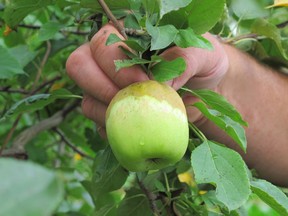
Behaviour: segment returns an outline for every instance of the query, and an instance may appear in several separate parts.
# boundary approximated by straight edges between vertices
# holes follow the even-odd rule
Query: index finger
[[[117,30],[111,24],[107,24],[98,31],[94,36],[90,42],[90,44],[92,55],[97,64],[115,84],[121,88],[125,87],[135,82],[144,81],[149,79],[148,77],[138,64],[128,68],[123,68],[117,72],[114,61],[119,60],[128,59],[128,58],[119,47],[120,45],[126,48],[128,47],[124,43],[120,42],[107,46],[106,43],[108,36],[113,33],[119,36],[119,38],[123,38]]]

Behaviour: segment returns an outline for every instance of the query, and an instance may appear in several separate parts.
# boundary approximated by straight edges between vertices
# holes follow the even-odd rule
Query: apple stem
[[[149,202],[149,204],[154,216],[159,216],[161,215],[159,210],[158,209],[155,201],[156,201],[157,196],[150,191],[139,178],[137,174],[136,177],[137,175],[137,181],[140,188],[144,193],[146,196]]]

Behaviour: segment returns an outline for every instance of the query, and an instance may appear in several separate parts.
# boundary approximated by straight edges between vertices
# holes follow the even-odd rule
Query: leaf
[[[244,204],[247,200],[250,194],[250,186],[245,163],[241,157],[238,153],[226,147],[221,146],[211,141],[207,140],[205,142],[195,149],[192,153],[191,159],[192,165],[195,175],[195,179],[198,184],[206,183],[210,183],[216,186],[216,195],[217,199],[225,205],[230,211],[238,208]]]
[[[150,63],[155,61],[149,60],[147,60],[138,58],[134,58],[132,59],[116,60],[114,60],[115,65],[116,67],[116,71],[119,71],[120,69],[130,67],[134,65],[138,65]]]
[[[118,42],[124,42],[129,47],[133,50],[141,52],[145,51],[145,47],[144,47],[136,40],[131,39],[123,40],[120,38],[115,34],[110,34],[108,38],[107,37],[106,45],[108,46],[114,44]]]
[[[27,45],[20,45],[13,47],[8,50],[11,55],[18,61],[22,68],[23,67],[24,67],[29,63],[36,57],[38,53],[34,51],[31,51]]]
[[[205,38],[199,35],[196,35],[192,29],[190,28],[186,28],[188,29],[180,29],[174,41],[175,44],[179,47],[184,48],[193,47],[202,48],[210,50],[214,49],[213,48],[212,44]]]
[[[186,68],[186,64],[184,59],[182,58],[177,58],[171,61],[162,61],[154,65],[151,69],[154,79],[160,82],[164,82],[170,80],[171,80],[179,76],[184,72]]]
[[[257,180],[251,181],[251,188],[253,192],[254,193],[267,204],[281,215],[288,215],[288,199],[287,197],[280,189],[269,182],[264,180],[258,179]]]
[[[1,46],[0,47],[0,79],[10,79],[15,76],[19,74],[25,74],[25,73],[22,66],[19,62],[19,60],[14,57],[9,51],[9,50]]]
[[[278,28],[274,25],[263,19],[258,19],[256,20],[255,20],[251,28],[252,33],[255,33],[259,35],[265,36],[268,38],[269,38],[275,42],[279,50],[283,56],[284,57],[288,60],[288,56],[285,51],[282,45],[282,39],[281,34]]]
[[[231,1],[231,7],[236,15],[237,16],[242,20],[253,19],[264,17],[266,17],[269,15],[269,11],[265,9],[265,5],[264,1],[260,1],[242,0],[235,0]]]
[[[147,31],[152,38],[151,41],[151,46],[150,51],[163,49],[169,46],[174,40],[178,32],[178,30],[172,25],[168,25],[157,27],[152,26],[152,25],[147,18],[146,25]]]
[[[42,109],[46,106],[52,103],[57,99],[78,98],[80,97],[76,95],[74,95],[67,90],[65,89],[54,90],[51,94],[39,94],[28,97],[21,100],[16,103],[4,114],[0,120],[0,121],[4,120],[10,116],[19,114],[23,112],[32,112],[37,110]]]
[[[196,107],[202,112],[203,115],[214,123],[220,128],[228,134],[241,148],[244,152],[246,152],[247,144],[247,142],[244,128],[238,123],[232,120],[232,119],[218,111],[217,110],[209,109],[206,106],[203,102],[198,102],[192,105]]]
[[[91,188],[92,186],[93,197],[96,204],[98,199],[101,199],[101,195],[118,189],[122,187],[126,180],[128,176],[128,172],[122,167],[121,167],[119,163],[116,159],[110,147],[107,147],[106,149],[98,153],[95,160],[93,167],[94,172],[93,175]]]
[[[137,189],[130,189],[127,193],[124,199],[120,204],[117,211],[117,215],[121,215],[145,216],[149,216],[153,215],[150,209],[147,198],[146,197],[143,193],[143,192]]]
[[[218,22],[222,15],[223,14],[226,1],[224,0],[213,0],[215,1],[207,0],[193,0],[192,3],[191,13],[188,17],[189,26],[193,29],[196,34],[202,34],[208,31]]]
[[[166,14],[170,12],[175,10],[179,10],[181,8],[186,6],[190,3],[191,3],[192,0],[180,0],[176,1],[166,0],[160,0],[160,19]]]
[[[26,216],[36,215],[43,216],[52,215],[57,206],[59,205],[63,198],[64,194],[64,189],[62,180],[53,172],[45,168],[33,163],[8,159],[0,159],[0,177],[1,181],[0,188],[0,215],[5,216],[17,215]],[[45,209],[43,206],[45,203]]]
[[[235,107],[228,102],[225,97],[211,90],[207,89],[192,90],[184,88],[181,88],[185,91],[189,92],[203,101],[208,107],[216,110],[225,115],[229,117],[233,120],[244,126],[248,126],[247,122],[245,122],[240,114],[235,108]]]
[[[53,21],[51,21],[44,24],[39,31],[39,35],[38,39],[41,41],[46,41],[52,39],[55,35],[63,26],[61,23]]]
[[[55,1],[53,0],[10,0],[9,3],[5,9],[4,14],[4,19],[6,23],[10,28],[14,28],[18,24],[30,13],[36,10],[47,6],[55,3]]]

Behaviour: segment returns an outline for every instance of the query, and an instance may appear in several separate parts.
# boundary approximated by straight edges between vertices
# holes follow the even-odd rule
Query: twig
[[[240,40],[247,39],[256,39],[260,36],[259,35],[254,33],[251,33],[247,34],[241,35],[231,38],[230,38],[226,40],[223,41],[227,43],[229,44],[232,44]]]
[[[43,131],[56,127],[64,120],[67,114],[76,108],[80,103],[81,102],[78,100],[74,102],[74,103],[60,111],[59,111],[52,116],[39,122],[31,127],[26,129],[19,134],[14,140],[12,144],[12,148],[8,151],[8,153],[12,151],[10,150],[13,149],[13,151],[21,151],[25,152],[25,145],[32,139],[36,136]],[[4,157],[7,153],[7,150],[3,150]]]
[[[24,89],[10,89],[10,86],[5,86],[7,87],[0,87],[0,92],[13,93],[17,93],[26,95],[31,93],[30,92]]]
[[[63,34],[69,34],[80,35],[85,36],[89,34],[91,32],[87,32],[76,30],[78,31],[70,30],[62,30],[64,29],[58,31]],[[23,24],[19,24],[17,27],[29,29],[33,30],[37,30],[41,29],[41,26],[35,25]],[[0,27],[3,27],[3,24],[0,24]]]
[[[0,153],[0,157],[3,151],[6,147],[10,140],[18,124],[20,119],[21,119],[22,115],[21,114],[19,115],[18,116],[14,122],[12,127],[9,131],[8,135],[6,137],[2,146],[1,145]]]
[[[61,76],[57,76],[53,78],[52,79],[47,81],[43,83],[34,90],[32,92],[24,89],[10,89],[10,86],[2,87],[0,87],[0,92],[13,93],[17,93],[27,95],[32,95],[36,93],[42,89],[46,86],[55,82],[56,81],[61,79]]]
[[[107,5],[104,0],[98,0],[99,3],[107,16],[112,22],[121,35],[126,39],[128,38],[125,32],[125,29],[124,28],[120,23],[115,17],[108,6]]]
[[[137,175],[137,181],[140,188],[144,193],[146,196],[148,200],[150,207],[152,211],[155,216],[159,216],[161,215],[159,210],[158,209],[155,201],[156,201],[157,196],[147,189],[145,185],[143,183],[139,178]]]
[[[55,82],[56,81],[61,79],[61,76],[57,76],[53,78],[52,79],[45,82],[40,85],[31,92],[31,95],[35,94],[37,92],[42,89],[46,86]]]
[[[90,156],[86,154],[73,145],[73,143],[68,140],[65,135],[60,129],[56,128],[52,130],[54,131],[61,137],[62,141],[74,151],[83,157],[85,157],[91,160],[92,160],[94,159]]]
[[[277,28],[284,28],[288,25],[288,21],[284,21],[286,22],[283,22],[279,24],[276,25]]]
[[[34,83],[33,88],[31,89],[35,89],[38,82],[42,74],[43,69],[48,59],[49,55],[51,51],[51,45],[50,41],[47,41],[47,48],[43,58],[38,69]]]

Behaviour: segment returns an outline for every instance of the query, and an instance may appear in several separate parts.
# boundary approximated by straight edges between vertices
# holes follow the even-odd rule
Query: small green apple
[[[131,171],[143,171],[159,169],[176,163],[182,158],[187,148],[189,136],[188,122],[185,107],[181,98],[174,89],[167,85],[150,80],[133,84],[125,88],[118,92],[109,105],[106,115],[106,128],[108,140],[115,156],[122,166]]]

